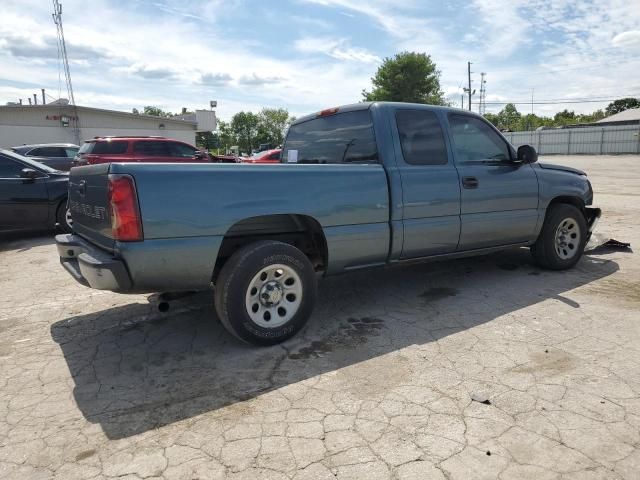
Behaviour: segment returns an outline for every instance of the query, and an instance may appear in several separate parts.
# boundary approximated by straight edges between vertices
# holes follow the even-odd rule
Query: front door
[[[461,186],[461,231],[458,251],[526,242],[533,238],[538,216],[538,183],[536,174],[531,165],[514,162],[512,150],[504,138],[489,124],[479,117],[460,113],[448,114],[449,129]]]
[[[402,154],[397,163],[401,178],[403,201],[403,222],[404,238],[401,258],[406,259],[455,252],[458,243],[460,231],[460,189],[458,175],[452,159],[448,152],[440,120],[435,111],[426,109],[399,108],[396,112],[396,150]]]
[[[28,179],[23,177],[22,169],[27,168],[26,165],[0,154],[0,230],[6,230],[30,228],[46,228],[48,219],[48,197],[45,178]]]

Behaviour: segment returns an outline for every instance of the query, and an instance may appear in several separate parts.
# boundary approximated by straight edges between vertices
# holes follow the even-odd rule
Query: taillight
[[[139,241],[143,240],[143,233],[135,186],[132,176],[126,175],[116,175],[112,174],[108,176],[109,182],[108,197],[111,217],[112,231],[112,235],[115,240],[122,241]]]

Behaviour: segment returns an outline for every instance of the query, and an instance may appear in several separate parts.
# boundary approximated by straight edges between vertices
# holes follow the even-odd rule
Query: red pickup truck
[[[163,137],[113,136],[95,137],[85,142],[74,159],[73,166],[77,166],[116,162],[212,162],[208,154],[187,143]]]

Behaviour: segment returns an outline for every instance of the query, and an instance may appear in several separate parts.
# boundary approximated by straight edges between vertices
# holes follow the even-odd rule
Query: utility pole
[[[471,99],[472,95],[471,86],[471,62],[468,62],[468,110],[471,111],[471,103],[472,103]]]
[[[534,90],[532,87],[531,100],[531,113],[533,116],[534,112]]]
[[[463,91],[468,94],[468,110],[471,111],[472,107],[472,95],[474,95],[476,91],[471,89],[471,62],[468,62],[468,87],[463,87]],[[464,104],[463,107],[464,109]]]
[[[461,109],[464,109],[464,94],[462,94],[461,97]]]

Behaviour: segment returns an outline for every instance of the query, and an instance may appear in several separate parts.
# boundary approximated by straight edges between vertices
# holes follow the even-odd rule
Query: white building
[[[121,136],[163,136],[195,144],[195,134],[198,129],[196,121],[181,119],[160,117],[87,107],[56,104],[36,105],[18,105],[0,106],[0,148],[7,148],[24,144],[55,143],[80,143],[96,136],[116,135]]]

